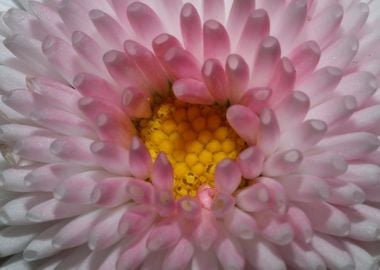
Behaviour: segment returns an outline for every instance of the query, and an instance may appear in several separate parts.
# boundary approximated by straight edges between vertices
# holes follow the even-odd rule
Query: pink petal
[[[293,49],[290,55],[290,59],[293,64],[298,76],[302,78],[314,71],[320,59],[321,53],[320,47],[315,41],[311,40],[300,44],[299,46]]]
[[[147,5],[141,2],[134,2],[129,4],[127,8],[127,15],[129,22],[133,29],[136,35],[149,44],[152,39],[156,36],[164,31],[161,21],[157,14]]]
[[[116,20],[106,13],[98,9],[94,9],[89,12],[89,17],[96,28],[98,32],[107,43],[111,46],[119,49],[122,45],[124,40],[127,35],[122,27]]]
[[[214,99],[218,102],[223,104],[227,99],[227,90],[226,86],[227,82],[227,78],[223,67],[221,63],[216,59],[207,59],[204,63],[202,70],[203,79],[206,86],[208,90]]]
[[[256,136],[259,124],[259,120],[257,116],[251,111],[247,107],[240,105],[233,105],[228,108],[226,116],[229,123],[238,135],[248,143],[252,145],[256,143]]]
[[[165,221],[161,223],[156,225],[151,231],[148,237],[147,242],[147,246],[149,250],[154,251],[169,248],[177,244],[180,239],[182,233],[181,232],[179,228],[177,223],[173,221]]]
[[[257,137],[257,144],[264,154],[268,155],[272,153],[278,146],[280,133],[279,126],[275,115],[272,111],[268,109],[264,109],[260,114],[260,122],[259,129]]]
[[[232,211],[225,216],[224,223],[228,231],[230,232],[237,237],[243,239],[253,239],[256,233],[257,229],[257,225],[255,219],[251,216],[243,211],[239,209],[234,207]]]
[[[236,199],[237,205],[242,209],[249,212],[255,212],[260,211],[268,207],[269,195],[267,188],[261,183],[256,183],[252,185],[243,189],[237,194]]]
[[[203,28],[203,51],[205,59],[212,58],[216,58],[223,62],[230,51],[230,41],[229,36],[226,30],[222,24],[217,21],[213,20],[209,20],[204,23]],[[203,2],[211,2],[216,0],[209,0]]]
[[[324,180],[318,177],[310,175],[290,175],[288,176],[283,176],[279,177],[290,200],[294,201],[307,202],[311,202],[323,200],[328,200],[330,196],[330,187],[328,183]]]
[[[237,162],[240,168],[242,176],[245,178],[249,179],[253,179],[260,175],[262,171],[263,167],[264,158],[265,158],[263,154],[259,148],[254,146],[251,146],[240,153],[237,159]]]
[[[104,66],[102,60],[102,51],[98,44],[91,37],[84,33],[80,31],[74,31],[71,40],[73,47],[78,54],[92,64],[96,66],[99,70],[104,70]]]
[[[250,77],[250,73],[248,65],[244,59],[240,55],[236,54],[232,54],[228,56],[226,62],[225,69],[228,81],[228,85],[230,90],[229,93],[229,98],[231,102],[236,103],[238,102],[246,89]]]
[[[319,234],[313,237],[312,241],[312,245],[313,249],[319,253],[325,262],[328,268],[345,269],[354,269],[354,263],[351,256],[344,249],[341,244],[331,237],[325,235]]]
[[[208,91],[205,85],[200,81],[192,79],[180,79],[175,82],[173,86],[173,91],[175,95],[179,100],[190,103],[195,104],[212,104],[214,100]]]
[[[303,161],[303,156],[300,151],[296,149],[292,149],[284,152],[278,152],[270,156],[264,163],[263,171],[263,175],[268,176],[277,176],[287,174],[293,172],[299,165]]]
[[[181,31],[185,48],[193,53],[195,56],[200,57],[202,52],[202,29],[201,20],[197,10],[191,3],[187,3],[183,5],[181,12],[180,19]]]
[[[251,76],[252,76],[251,81],[251,86],[255,87],[258,86],[263,87],[268,85],[272,76],[274,68],[279,60],[281,55],[281,51],[280,46],[277,39],[270,36],[263,39],[260,44],[258,48],[254,65]]]
[[[296,207],[292,206],[288,209],[286,216],[287,221],[292,225],[294,231],[294,235],[295,239],[305,243],[310,243],[311,240],[313,236],[313,231],[312,226],[310,221],[302,210]]]
[[[104,142],[96,141],[90,145],[90,149],[92,153],[95,157],[96,163],[108,171],[120,175],[130,175],[129,156],[128,151],[124,148],[119,145],[108,142]]]
[[[137,137],[133,137],[131,143],[130,147],[129,156],[130,169],[133,175],[139,178],[143,179],[147,178],[150,174],[150,173],[152,166],[152,160],[149,153],[147,149],[144,145]]]
[[[97,182],[92,192],[91,196],[91,200],[98,205],[105,207],[109,207],[118,206],[125,203],[131,199],[126,189],[129,178],[123,177],[109,177]]]
[[[139,118],[150,117],[151,113],[151,110],[149,100],[150,96],[143,91],[134,87],[129,87],[124,90],[122,97],[122,104],[124,107],[124,109],[129,117],[134,118]]]
[[[242,174],[239,167],[238,166],[235,162],[229,159],[225,159],[218,163],[218,164],[216,168],[215,175],[215,184],[218,191],[222,191],[231,194],[234,192],[239,185],[241,180]]]
[[[171,189],[173,185],[173,170],[172,166],[164,153],[161,152],[157,157],[154,163],[152,171],[152,177],[151,175],[153,185],[157,188],[160,189]]]
[[[252,11],[245,23],[237,46],[237,51],[244,55],[247,60],[252,61],[255,56],[254,54],[257,50],[257,48],[261,42],[269,33],[270,24],[269,17],[266,10],[262,9],[257,9]]]
[[[309,110],[310,100],[308,96],[304,92],[294,91],[288,95],[278,106],[275,110],[275,113],[281,130],[289,130],[294,126],[301,123]]]
[[[162,94],[167,94],[168,88],[168,78],[160,64],[158,60],[150,50],[138,43],[132,40],[128,40],[124,42],[124,49],[126,53],[136,64],[142,71],[147,78],[149,82],[149,86],[151,91],[156,91]]]
[[[194,253],[194,248],[191,242],[185,238],[183,238],[179,240],[179,241],[173,249],[168,252],[162,264],[162,268],[164,269],[171,270],[179,270],[186,269],[187,264],[188,265],[192,258]]]
[[[344,212],[340,211],[339,209],[327,203],[323,202],[314,202],[312,203],[297,203],[297,206],[301,208],[309,219],[314,230],[327,234],[337,236],[343,237],[348,235],[350,230],[350,222]],[[315,234],[313,238],[315,240]]]

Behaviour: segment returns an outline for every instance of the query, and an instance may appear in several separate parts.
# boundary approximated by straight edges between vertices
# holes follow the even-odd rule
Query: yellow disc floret
[[[153,105],[153,112],[150,119],[141,119],[136,122],[136,127],[140,136],[144,142],[154,161],[160,152],[164,152],[167,156],[173,167],[174,173],[174,187],[173,192],[176,198],[187,196],[196,196],[199,186],[206,184],[210,186],[214,186],[214,174],[217,164],[222,160],[226,158],[235,159],[241,150],[245,147],[245,143],[234,131],[229,125],[225,117],[226,108],[220,105],[210,106],[189,104],[172,99],[168,99]]]

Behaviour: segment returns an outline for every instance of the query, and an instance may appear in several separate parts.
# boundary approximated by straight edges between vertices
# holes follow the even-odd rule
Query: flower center
[[[165,101],[154,105],[150,119],[142,119],[138,121],[136,126],[140,137],[144,142],[154,161],[160,152],[164,152],[167,156],[173,167],[174,175],[174,188],[173,193],[176,198],[187,196],[196,196],[199,187],[206,184],[210,186],[214,186],[214,173],[218,162],[226,158],[235,159],[241,150],[245,147],[245,143],[234,131],[230,126],[225,118],[226,110],[225,106],[216,105],[212,106],[198,105],[184,103],[174,99],[166,99]]]

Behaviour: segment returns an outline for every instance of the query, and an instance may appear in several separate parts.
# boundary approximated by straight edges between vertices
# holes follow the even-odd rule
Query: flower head
[[[345,269],[368,270],[377,268],[380,243],[380,207],[379,130],[380,102],[376,91],[380,74],[379,35],[376,1],[249,0],[159,1],[84,0],[40,1],[19,0],[19,8],[6,9],[8,1],[1,1],[0,33],[2,37],[0,76],[0,149],[1,153],[0,206],[0,256],[8,258],[2,269],[161,269],[165,270],[196,269]]]

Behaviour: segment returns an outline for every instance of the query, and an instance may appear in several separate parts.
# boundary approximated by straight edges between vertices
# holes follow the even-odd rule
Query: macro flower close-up
[[[380,262],[380,95],[377,90],[380,80],[380,0],[34,0],[0,0],[0,270],[316,270],[378,270]]]

